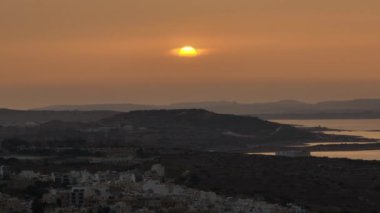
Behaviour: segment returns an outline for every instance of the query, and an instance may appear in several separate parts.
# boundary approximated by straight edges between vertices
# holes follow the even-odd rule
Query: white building
[[[9,167],[7,166],[1,165],[0,168],[0,180],[5,178],[9,177],[10,173]]]
[[[85,203],[85,194],[86,188],[84,187],[73,187],[71,191],[70,197],[71,205],[77,207],[83,207]]]
[[[119,202],[111,206],[111,211],[115,213],[128,213],[132,212],[131,208],[132,207],[125,204],[127,203],[123,202]]]
[[[143,186],[143,188],[142,186],[144,192],[151,192],[155,194],[162,195],[168,195],[169,193],[169,187],[166,185],[159,182],[161,181],[150,179],[145,181],[144,180]]]
[[[18,175],[19,177],[27,179],[31,179],[38,178],[39,174],[34,172],[35,171],[29,170],[25,170],[21,171]]]
[[[136,177],[134,173],[132,172],[120,172],[119,175],[119,181],[130,183],[136,183]]]
[[[152,165],[151,171],[155,172],[159,177],[164,177],[165,175],[165,167],[163,165],[159,164],[156,164]]]

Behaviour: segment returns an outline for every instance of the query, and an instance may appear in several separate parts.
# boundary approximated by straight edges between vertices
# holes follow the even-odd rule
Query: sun
[[[178,56],[183,57],[195,57],[199,55],[199,51],[193,47],[191,46],[185,46],[181,48],[178,51]]]

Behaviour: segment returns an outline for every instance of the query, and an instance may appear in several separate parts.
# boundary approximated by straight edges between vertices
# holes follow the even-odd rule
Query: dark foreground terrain
[[[8,166],[12,171],[32,170],[46,174],[53,172],[68,172],[72,170],[86,170],[92,172],[109,170],[114,171],[132,170],[145,171],[158,162],[165,167],[167,181],[206,191],[212,191],[225,196],[256,199],[284,205],[291,203],[314,212],[380,212],[380,161],[366,161],[342,159],[316,158],[312,157],[306,158],[293,158],[240,154],[232,153],[200,152],[181,150],[143,150],[134,148],[135,152],[128,152],[134,156],[131,160],[119,161],[107,161],[95,163],[91,162],[91,158],[77,158],[73,156],[31,160],[0,159],[0,164]],[[106,159],[111,159],[116,154],[114,151],[110,152],[104,149]],[[0,191],[13,195],[18,195],[13,191],[6,190],[0,187]]]
[[[358,161],[342,159],[314,158],[292,158],[236,154],[212,153],[190,153],[184,154],[161,155],[161,163],[165,165],[169,176],[178,177],[177,181],[198,189],[214,191],[218,193],[232,196],[255,197],[278,203],[295,203],[316,212],[380,212],[380,162],[372,161]]]
[[[306,158],[293,158],[227,153],[186,151],[182,150],[155,150],[141,151],[137,149],[132,160],[118,161],[108,161],[93,163],[90,158],[61,157],[57,158],[29,160],[0,159],[0,164],[8,166],[12,171],[32,170],[46,174],[53,172],[68,172],[74,170],[86,170],[92,172],[109,170],[114,171],[132,170],[145,171],[157,162],[165,166],[167,181],[190,187],[196,189],[215,192],[221,195],[243,198],[252,198],[285,205],[291,203],[314,212],[380,212],[380,161],[366,161],[342,159],[316,158],[312,157]],[[0,191],[14,195],[14,191],[2,189]],[[107,154],[106,159],[112,159],[113,152]]]

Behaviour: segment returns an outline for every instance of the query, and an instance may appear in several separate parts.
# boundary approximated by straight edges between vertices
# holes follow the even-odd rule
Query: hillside
[[[262,120],[254,117],[220,114],[213,113],[205,110],[194,109],[192,110],[164,110],[136,111],[117,115],[100,121],[102,126],[127,128],[140,131],[128,134],[128,138],[138,140],[140,144],[151,146],[173,147],[197,149],[205,150],[209,149],[228,150],[232,148],[240,149],[248,147],[252,145],[271,143],[280,143],[302,141],[306,141],[318,137],[316,134],[287,125],[284,125]],[[134,137],[136,134],[143,135],[143,139]]]
[[[100,122],[105,125],[109,126],[122,125],[127,125],[142,126],[147,128],[162,129],[203,129],[211,131],[230,132],[234,132],[238,134],[257,135],[261,133],[266,133],[269,135],[275,135],[276,130],[278,134],[281,132],[280,128],[286,128],[287,130],[298,131],[298,129],[289,126],[266,121],[253,117],[224,114],[219,114],[200,109],[178,109],[176,110],[157,110],[135,111],[122,114],[118,114],[109,118],[103,119]]]
[[[253,146],[257,145],[294,143],[316,139],[321,140],[321,134],[312,133],[306,130],[299,129],[289,125],[284,125],[267,121],[252,117],[223,114],[218,114],[204,110],[199,109],[185,110],[157,110],[135,111],[113,115],[98,121],[80,122],[67,121],[52,121],[29,127],[18,127],[0,128],[0,138],[19,138],[31,141],[65,141],[69,140],[84,141],[77,146],[95,147],[122,146],[136,145],[144,147],[167,148],[175,148],[201,150],[222,150],[226,151],[239,150],[246,150]]]

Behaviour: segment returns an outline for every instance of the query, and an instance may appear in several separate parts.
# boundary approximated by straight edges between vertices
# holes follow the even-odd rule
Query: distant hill
[[[126,104],[111,104],[89,105],[81,105],[73,106],[69,105],[65,106],[52,106],[39,109],[40,110],[77,110],[81,111],[96,110],[108,110],[126,112],[137,110],[158,109],[203,109],[218,113],[222,113],[242,115],[252,115],[267,119],[290,119],[294,118],[299,119],[313,119],[320,118],[324,119],[335,118],[339,119],[346,118],[380,118],[380,99],[357,99],[359,100],[336,101],[329,101],[317,103],[308,103],[291,100],[287,100],[275,102],[261,103],[241,103],[224,101],[214,102],[199,102],[179,103],[168,105],[148,105]]]
[[[253,114],[251,115],[268,114],[273,114],[291,112],[299,112],[300,110],[305,112],[309,112],[310,110],[309,108],[310,104],[289,100],[284,101],[273,102],[263,103],[254,103],[250,104],[246,103],[228,102],[207,102],[191,103],[187,103],[173,104],[168,107],[173,108],[200,108],[209,110],[215,112],[219,113],[238,114],[242,114],[246,115]]]
[[[257,115],[268,114],[311,114],[334,113],[353,113],[376,112],[380,113],[380,99],[362,99],[358,100],[338,101],[331,101],[316,103],[307,103],[291,100],[287,100],[275,102],[246,104],[233,102],[211,102],[189,103],[174,104],[169,106],[171,108],[201,108],[220,113],[247,114]]]
[[[179,103],[167,105],[152,105],[130,104],[112,104],[66,105],[60,105],[28,110],[20,110],[0,109],[0,125],[6,126],[13,125],[21,125],[37,123],[42,123],[54,120],[80,122],[96,121],[116,114],[119,112],[127,112],[139,110],[174,109],[204,109],[216,113],[242,115],[248,115],[265,119],[369,119],[380,118],[380,99],[358,99],[360,100],[336,101],[329,101],[317,103],[307,103],[291,100],[263,103],[241,103],[224,101],[214,102],[199,102]]]
[[[356,99],[358,100],[337,101],[332,101],[322,102],[315,104],[315,108],[320,110],[324,110],[333,111],[334,109],[338,111],[342,111],[342,109],[346,111],[346,112],[353,111],[373,111],[380,112],[380,99]]]
[[[0,109],[0,126],[23,125],[34,125],[51,121],[55,120],[66,121],[76,121],[87,122],[100,120],[100,119],[117,114],[117,112],[107,111],[31,111]]]
[[[46,111],[44,110],[53,111],[113,111],[126,112],[138,110],[157,109],[158,107],[151,105],[130,104],[89,104],[87,105],[56,105],[45,107],[34,109],[32,110]]]

